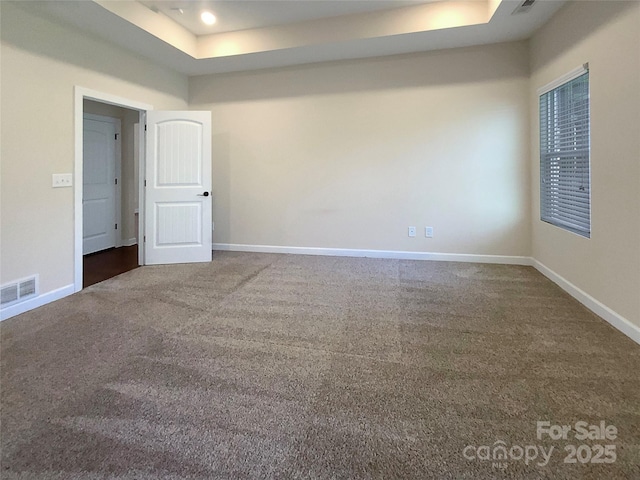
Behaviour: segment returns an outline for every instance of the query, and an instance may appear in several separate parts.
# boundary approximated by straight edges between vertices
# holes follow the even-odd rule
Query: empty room
[[[472,0],[92,0],[0,1],[0,446],[2,479],[347,479],[640,478],[640,1]]]

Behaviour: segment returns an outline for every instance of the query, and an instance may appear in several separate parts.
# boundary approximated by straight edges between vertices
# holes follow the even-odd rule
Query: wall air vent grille
[[[1,305],[12,303],[18,300],[18,288],[17,284],[8,285],[2,288],[0,296],[1,298]]]
[[[27,278],[2,286],[0,290],[0,305],[3,307],[24,301],[37,295],[38,291],[37,275]]]
[[[35,278],[31,278],[20,283],[19,286],[19,295],[21,299],[27,296],[34,295],[36,292],[36,283]]]
[[[514,10],[512,14],[516,14],[525,13],[529,11],[532,7],[535,2],[535,0],[525,0]]]

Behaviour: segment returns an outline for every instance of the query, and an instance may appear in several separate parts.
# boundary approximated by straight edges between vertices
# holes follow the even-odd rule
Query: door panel
[[[116,197],[115,174],[116,156],[115,139],[116,127],[112,122],[101,121],[85,117],[83,133],[83,254],[91,253],[116,246]]]
[[[164,187],[189,186],[203,187],[202,170],[203,125],[192,121],[179,120],[177,121],[167,121],[157,124],[156,128],[158,148],[157,161],[157,185]]]
[[[211,112],[174,112],[148,111],[147,116],[147,145],[145,207],[145,264],[158,264],[204,262],[211,261],[211,164]]]

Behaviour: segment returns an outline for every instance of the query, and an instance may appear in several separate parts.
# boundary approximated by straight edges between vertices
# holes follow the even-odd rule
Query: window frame
[[[538,89],[539,120],[540,216],[541,221],[586,238],[591,238],[591,136],[590,132],[591,116],[590,80],[588,64],[584,64],[550,83]]]

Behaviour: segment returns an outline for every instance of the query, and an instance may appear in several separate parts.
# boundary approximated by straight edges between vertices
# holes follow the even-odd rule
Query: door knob
[[[198,194],[198,196],[202,196],[207,197],[209,196],[209,192],[206,191],[202,194]]]

